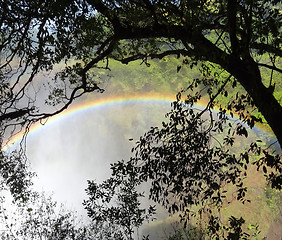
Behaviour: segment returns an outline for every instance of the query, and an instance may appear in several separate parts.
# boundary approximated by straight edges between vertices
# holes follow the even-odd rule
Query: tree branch
[[[11,120],[16,119],[22,117],[27,114],[34,109],[20,109],[12,112],[11,112],[3,114],[0,117],[0,122],[6,120]]]
[[[267,44],[263,43],[257,43],[255,42],[251,44],[251,48],[263,51],[264,52],[269,52],[281,57],[282,57],[282,50],[281,48],[277,48]]]
[[[235,55],[237,55],[239,50],[238,48],[239,46],[237,36],[236,37],[237,31],[236,21],[237,9],[237,4],[236,0],[228,0],[227,5],[227,15],[229,28],[229,32],[231,44],[232,53]]]
[[[89,70],[97,63],[101,60],[102,60],[106,57],[110,55],[109,54],[113,51],[114,45],[117,42],[114,37],[111,37],[111,41],[112,40],[109,44],[109,47],[95,58],[88,63],[83,69],[80,73],[80,75],[83,75],[84,74]],[[102,46],[106,45],[107,44],[103,44]],[[100,52],[103,50],[98,51]]]
[[[210,100],[207,105],[197,116],[198,117],[199,117],[208,110],[209,110],[215,100],[219,95],[220,94],[221,94],[226,85],[229,81],[231,79],[232,75],[230,74],[223,83],[221,87],[219,89],[215,95],[210,97]]]
[[[115,37],[111,37],[105,41],[98,50],[98,52],[97,50],[98,56],[90,61],[83,69],[83,70],[78,74],[82,76],[82,85],[85,90],[86,90],[87,84],[86,73],[96,64],[100,61],[104,59],[104,58],[109,56],[112,51],[113,51],[114,45],[116,42],[117,41],[113,38]],[[110,42],[108,48],[104,51],[102,53],[102,49],[106,46],[108,42]]]
[[[183,49],[179,49],[177,50],[171,50],[165,51],[161,53],[157,54],[139,54],[126,58],[120,60],[116,59],[119,61],[124,64],[128,64],[130,62],[140,59],[148,58],[155,59],[161,59],[165,57],[165,56],[174,55],[180,55],[187,56],[191,55],[188,50]]]
[[[40,121],[47,118],[51,117],[60,113],[67,109],[72,103],[75,99],[80,97],[84,94],[88,92],[92,92],[96,90],[101,91],[102,91],[96,84],[95,86],[90,89],[91,88],[86,89],[85,90],[83,86],[76,87],[75,90],[74,88],[70,96],[68,102],[65,103],[63,107],[62,107],[58,110],[52,113],[31,114],[29,115],[34,118],[34,121]],[[81,90],[83,91],[81,93],[77,93]]]

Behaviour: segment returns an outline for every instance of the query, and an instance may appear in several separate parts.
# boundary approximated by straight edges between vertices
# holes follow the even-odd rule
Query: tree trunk
[[[256,70],[257,66],[249,68],[250,74],[246,76],[248,77],[250,76],[248,84],[242,84],[246,90],[252,98],[255,104],[258,109],[262,114],[268,123],[272,130],[276,136],[280,145],[280,148],[282,148],[282,108],[278,101],[273,95],[273,90],[264,86],[260,79],[260,75],[254,74]],[[245,82],[244,80],[240,81],[241,82]]]
[[[218,64],[237,79],[251,97],[253,100],[255,105],[262,114],[271,128],[273,132],[276,136],[282,150],[282,107],[275,97],[273,95],[273,91],[263,85],[260,72],[258,66],[251,57],[247,58],[243,60],[231,54],[228,54],[217,47],[203,36],[198,35],[195,44],[196,50],[198,51],[198,55],[203,56],[205,60]]]
[[[273,95],[273,90],[267,87],[262,83],[261,76],[258,66],[252,59],[245,60],[241,60],[235,59],[231,56],[228,69],[230,73],[237,78],[237,79],[245,89],[252,98],[255,105],[262,114],[271,128],[273,132],[276,136],[280,145],[280,148],[282,148],[282,107],[275,97]]]

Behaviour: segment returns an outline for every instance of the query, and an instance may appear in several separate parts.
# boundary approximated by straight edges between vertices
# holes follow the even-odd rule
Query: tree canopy
[[[250,97],[252,102],[262,114],[272,129],[281,145],[281,121],[282,112],[279,100],[274,97],[275,85],[279,83],[279,76],[274,73],[282,73],[277,62],[281,56],[281,6],[279,1],[255,1],[251,0],[241,1],[232,0],[224,1],[117,1],[104,1],[80,0],[68,2],[64,1],[45,1],[1,1],[1,34],[0,38],[1,64],[1,123],[17,119],[18,123],[24,123],[48,117],[64,110],[76,98],[87,92],[102,91],[99,87],[99,76],[96,72],[97,67],[110,68],[110,59],[115,59],[125,64],[140,59],[147,65],[152,58],[162,58],[167,55],[186,56],[192,61],[208,61],[217,65],[230,74],[244,87]],[[52,104],[62,103],[61,108],[47,111],[39,105],[45,102]],[[262,79],[261,68],[269,68],[272,72],[270,79]],[[48,84],[45,80],[38,81],[41,75],[51,73],[54,81]],[[56,65],[63,62],[67,64],[61,72],[56,69]],[[266,56],[267,60],[261,61],[261,56]],[[49,94],[42,90],[44,85]],[[37,96],[40,92],[40,98],[40,102]]]

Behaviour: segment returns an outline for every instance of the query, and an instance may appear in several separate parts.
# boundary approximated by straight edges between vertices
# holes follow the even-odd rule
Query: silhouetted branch
[[[130,62],[140,59],[148,58],[155,59],[161,59],[165,57],[165,56],[176,55],[180,55],[187,56],[191,55],[188,50],[183,49],[180,49],[176,50],[171,50],[165,51],[161,53],[157,54],[137,54],[133,56],[119,60],[120,62],[124,64],[128,64]]]
[[[272,53],[278,56],[282,57],[282,52],[281,48],[277,48],[267,44],[263,43],[252,43],[251,46],[251,48],[263,51],[263,52],[267,52]]]
[[[87,71],[88,71],[96,64],[100,61],[109,56],[109,54],[113,51],[116,40],[115,41],[114,37],[110,37],[101,45],[97,52],[98,56],[90,61],[83,69],[79,74],[82,76],[82,87],[83,87],[85,91],[87,87],[86,76]],[[108,43],[109,43],[109,45],[107,49],[103,51],[102,51]]]
[[[74,100],[80,97],[84,94],[90,92],[92,92],[96,90],[102,92],[104,91],[100,88],[99,88],[95,83],[93,87],[89,87],[85,89],[83,85],[80,86],[75,88],[72,92],[70,97],[69,98],[68,102],[67,102],[58,110],[54,112],[50,113],[32,114],[30,116],[34,117],[36,121],[40,121],[47,118],[51,117],[60,113],[67,109],[71,104]],[[83,91],[79,93],[78,93],[79,91]]]
[[[25,115],[30,113],[33,109],[19,109],[19,110],[3,114],[0,117],[0,122],[6,120],[10,120],[19,118],[24,116]]]

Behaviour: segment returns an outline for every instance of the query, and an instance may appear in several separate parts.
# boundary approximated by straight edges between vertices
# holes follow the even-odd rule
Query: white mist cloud
[[[152,126],[159,125],[164,118],[164,114],[170,109],[170,103],[161,101],[157,104],[143,103],[114,105],[106,106],[67,116],[42,126],[39,130],[29,136],[27,142],[27,155],[31,163],[32,169],[37,173],[38,177],[35,181],[35,189],[54,193],[54,199],[68,207],[77,209],[79,213],[85,214],[81,204],[83,200],[87,198],[86,194],[84,190],[87,186],[87,180],[95,180],[100,182],[107,178],[110,174],[110,163],[123,159],[127,160],[130,156],[134,141],[130,143],[129,138],[136,140]]]

